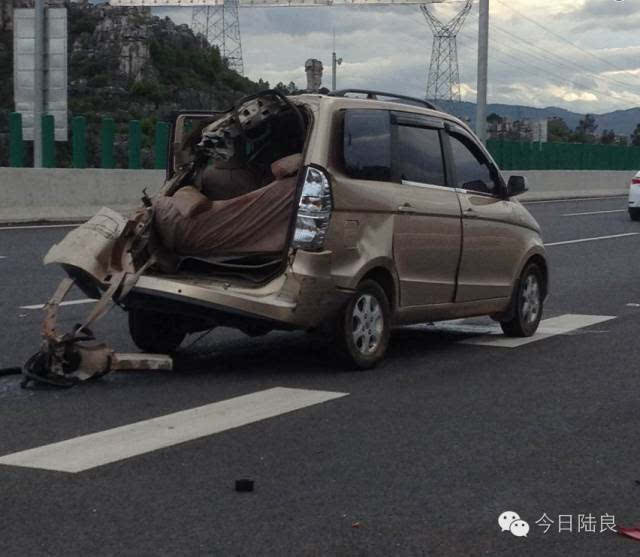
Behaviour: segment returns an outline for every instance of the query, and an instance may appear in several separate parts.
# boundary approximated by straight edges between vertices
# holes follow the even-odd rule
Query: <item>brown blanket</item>
[[[176,255],[205,257],[217,254],[234,254],[276,252],[284,249],[294,206],[297,179],[295,175],[302,157],[296,155],[295,166],[288,157],[274,163],[276,180],[270,184],[254,191],[228,200],[211,201],[191,186],[183,188],[172,197],[162,196],[154,200],[155,218],[155,229],[163,245]],[[290,164],[282,165],[283,160]]]

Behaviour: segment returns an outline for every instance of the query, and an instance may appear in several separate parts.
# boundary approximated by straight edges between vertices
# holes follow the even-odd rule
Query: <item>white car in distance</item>
[[[638,172],[632,179],[630,184],[629,193],[628,209],[630,218],[635,221],[640,221],[640,172]]]

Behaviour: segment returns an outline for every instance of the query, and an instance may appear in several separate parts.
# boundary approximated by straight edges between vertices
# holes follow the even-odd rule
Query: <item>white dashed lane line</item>
[[[14,230],[32,230],[41,229],[64,228],[75,228],[79,226],[78,224],[58,224],[54,225],[27,225],[5,226],[0,226],[0,232]]]
[[[61,306],[65,306],[83,304],[94,303],[98,300],[92,299],[81,299],[77,300],[73,300],[61,302],[59,305]],[[45,306],[45,304],[38,304],[32,305],[20,306],[20,309],[35,310],[43,309]]]
[[[278,387],[253,393],[123,426],[11,454],[0,458],[0,464],[65,472],[76,473],[150,452],[246,425],[346,396],[348,393]]]
[[[586,238],[564,241],[549,243],[545,243],[545,247],[549,247],[563,245],[597,241],[611,239],[629,237],[633,236],[640,235],[640,232],[636,232],[634,233],[627,233],[614,235],[610,235],[598,237]]]
[[[598,211],[584,212],[564,214],[561,216],[565,217],[584,216],[604,214],[624,212],[627,212],[627,209],[618,209],[614,210],[608,210]]]

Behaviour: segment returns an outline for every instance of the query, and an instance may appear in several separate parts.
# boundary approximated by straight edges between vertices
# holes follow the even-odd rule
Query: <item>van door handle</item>
[[[413,206],[409,203],[407,202],[402,205],[398,207],[398,211],[403,212],[411,212],[415,210]]]
[[[467,208],[464,213],[464,217],[469,218],[476,218],[477,216],[477,214],[475,210],[471,207],[469,208]]]

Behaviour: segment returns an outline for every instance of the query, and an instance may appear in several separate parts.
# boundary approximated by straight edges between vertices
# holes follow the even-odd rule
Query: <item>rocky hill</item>
[[[98,155],[98,125],[103,116],[113,117],[119,125],[119,131],[124,133],[127,123],[133,119],[140,120],[146,136],[144,145],[151,146],[154,122],[169,119],[172,112],[181,109],[224,109],[239,97],[268,87],[268,83],[251,81],[227,67],[217,48],[210,46],[200,37],[196,37],[188,25],[176,25],[169,19],[152,16],[147,8],[114,8],[104,5],[94,5],[86,1],[65,3],[69,16],[69,116],[84,115],[88,118],[90,138],[89,145],[90,165],[96,164]],[[6,133],[9,113],[13,110],[12,56],[12,35],[10,21],[5,14],[0,20],[0,131]],[[69,163],[68,144],[58,143],[58,162],[63,165]],[[6,136],[0,147],[0,166],[7,163]],[[120,163],[124,162],[126,148],[122,145],[117,150]],[[147,147],[145,160],[150,165],[150,151]]]

